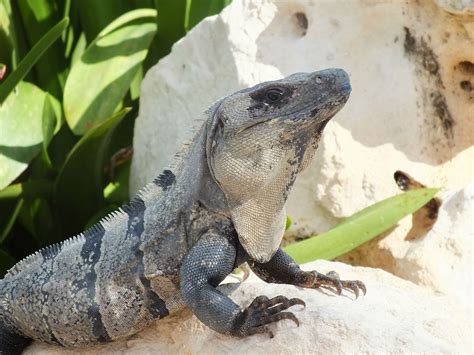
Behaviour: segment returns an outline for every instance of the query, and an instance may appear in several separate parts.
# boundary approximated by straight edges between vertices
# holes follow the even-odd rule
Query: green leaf
[[[4,0],[0,0],[0,62],[7,64],[4,68],[8,67],[9,71],[11,70],[12,66],[16,64],[17,55],[15,47],[16,38],[14,28],[13,29],[12,10],[10,5],[10,1]],[[0,73],[0,82],[2,77]]]
[[[88,43],[92,42],[100,32],[103,29],[111,22],[124,13],[133,9],[133,7],[124,0],[117,1],[117,0],[81,0],[77,2],[82,27],[85,33]]]
[[[217,14],[226,6],[231,2],[228,0],[210,0],[204,1],[188,0],[188,7],[186,23],[186,31],[188,31],[206,17],[211,16]]]
[[[71,60],[71,64],[73,67],[75,63],[78,62],[85,51],[87,46],[87,43],[86,38],[84,33],[81,33],[79,37],[75,47],[72,53]]]
[[[45,179],[39,180],[32,180],[21,183],[13,184],[0,191],[0,200],[8,200],[20,198],[25,198],[32,199],[41,197],[42,198],[49,198],[52,196],[53,186],[53,182],[49,180]]]
[[[67,123],[76,135],[82,135],[93,127],[102,122],[119,108],[122,100],[128,90],[146,55],[147,50],[156,31],[156,11],[149,9],[140,9],[125,14],[106,27],[83,54],[80,59],[72,68],[66,83],[64,95],[64,109]]]
[[[129,161],[115,168],[116,171],[115,176],[115,181],[110,183],[105,187],[104,192],[104,197],[107,202],[112,204],[121,205],[129,200],[129,179],[130,173],[131,161]]]
[[[21,58],[27,53],[27,43],[25,37],[23,26],[21,24],[21,18],[19,14],[17,1],[5,0],[0,0],[0,61],[6,64],[10,72],[14,71],[17,67]]]
[[[171,50],[171,48],[174,43],[185,35],[185,26],[187,7],[187,0],[176,0],[172,1],[166,0],[155,0],[156,6],[158,13],[157,19],[158,23],[158,28],[156,37],[154,41],[156,42],[158,59],[168,54]]]
[[[55,109],[49,110],[45,110],[45,105],[47,94],[33,84],[24,82],[20,82],[15,91],[10,94],[4,103],[0,105],[0,190],[8,185],[26,169],[29,163],[33,158],[42,148],[43,135],[42,130],[43,114],[55,116]],[[54,120],[54,117],[49,117],[44,120]]]
[[[23,205],[24,201],[25,200],[22,199],[18,200],[13,211],[9,217],[7,218],[7,222],[6,224],[0,232],[0,245],[1,245],[9,233]]]
[[[414,212],[423,206],[434,197],[438,189],[423,188],[406,192],[379,202],[355,214],[344,221],[333,229],[325,233],[288,246],[284,250],[299,263],[303,263],[318,259],[322,259],[331,260],[355,248],[389,229],[397,223],[402,218]]]
[[[291,217],[288,215],[287,214],[286,219],[285,231],[289,229],[291,227],[292,223]]]
[[[67,26],[69,20],[66,18],[59,22],[38,41],[20,63],[16,69],[16,70],[11,73],[0,86],[0,104],[2,104],[15,87],[28,73],[32,67],[46,50],[61,36],[61,34]]]
[[[42,155],[44,160],[49,168],[53,167],[52,166],[51,160],[48,153],[47,149],[48,145],[52,138],[54,134],[56,124],[56,115],[53,109],[53,105],[52,105],[48,94],[45,95],[45,100],[43,108],[42,123]]]
[[[82,230],[84,226],[92,215],[105,206],[105,202],[103,194],[104,182],[104,169],[106,157],[106,153],[110,139],[115,128],[130,109],[125,108],[113,116],[92,129],[84,136],[79,141],[69,153],[63,166],[61,169],[55,185],[55,198],[60,216],[60,219],[63,224],[66,234],[72,235]]]
[[[63,18],[63,14],[58,10],[58,5],[55,1],[47,0],[16,0],[26,36],[31,47],[36,43],[59,21]],[[65,51],[62,39],[51,44],[40,57],[34,66],[33,71],[35,75],[35,84],[55,97],[59,99],[62,95],[62,88],[65,82],[67,65],[64,53]],[[62,38],[68,31],[61,31]]]

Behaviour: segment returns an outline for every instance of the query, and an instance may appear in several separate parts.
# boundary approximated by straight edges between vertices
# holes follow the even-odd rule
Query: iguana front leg
[[[187,255],[180,270],[181,292],[184,301],[201,322],[218,332],[235,336],[245,336],[260,333],[271,333],[265,325],[284,319],[289,319],[298,324],[296,317],[290,312],[282,312],[295,304],[305,305],[302,300],[295,298],[289,299],[283,296],[278,296],[270,299],[265,296],[258,296],[247,308],[242,309],[228,297],[215,288],[234,269],[237,252],[237,245],[226,237],[216,232],[207,232],[192,248]]]
[[[311,271],[307,272],[300,269],[299,265],[287,254],[283,250],[279,249],[268,263],[260,263],[249,261],[250,268],[261,278],[266,282],[291,284],[302,287],[309,288],[317,288],[321,287],[331,289],[336,293],[340,295],[343,289],[350,289],[355,295],[357,299],[360,289],[365,296],[366,290],[364,283],[358,280],[341,280],[336,272],[332,271],[324,275],[316,271]]]

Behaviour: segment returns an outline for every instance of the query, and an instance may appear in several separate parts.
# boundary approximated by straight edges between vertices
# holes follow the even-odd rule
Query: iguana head
[[[207,125],[207,158],[211,174],[226,196],[231,216],[238,234],[240,242],[250,257],[259,262],[267,262],[278,248],[284,231],[286,218],[284,207],[287,197],[298,173],[307,166],[315,152],[321,134],[326,124],[345,104],[349,96],[351,89],[349,78],[345,71],[338,69],[328,69],[311,73],[298,73],[277,81],[265,82],[248,89],[244,89],[229,96],[217,103],[211,111],[212,116]]]

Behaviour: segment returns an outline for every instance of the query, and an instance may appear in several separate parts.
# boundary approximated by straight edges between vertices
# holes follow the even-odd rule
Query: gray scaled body
[[[298,320],[292,313],[283,311],[296,304],[305,304],[302,300],[278,296],[272,299],[261,296],[252,301],[248,307],[242,308],[215,288],[234,268],[245,262],[266,282],[286,283],[309,288],[328,286],[339,292],[345,287],[357,294],[366,288],[360,281],[342,281],[334,273],[326,275],[301,271],[297,264],[279,248],[285,225],[285,202],[297,175],[307,166],[315,152],[325,124],[345,105],[351,91],[348,75],[342,69],[328,69],[312,73],[298,73],[277,81],[267,82],[239,91],[220,100],[207,111],[206,119],[191,141],[176,158],[176,164],[142,189],[132,201],[81,234],[62,243],[43,249],[15,265],[0,282],[0,353],[20,353],[33,339],[69,347],[89,346],[132,335],[153,322],[187,305],[204,324],[221,333],[238,336],[269,332],[268,324],[284,319]]]

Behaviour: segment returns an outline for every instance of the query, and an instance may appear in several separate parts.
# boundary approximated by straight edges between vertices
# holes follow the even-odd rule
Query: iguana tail
[[[7,313],[4,294],[2,291],[2,280],[0,280],[0,355],[10,355],[21,354],[24,349],[31,344],[32,340],[17,334],[11,330],[8,326],[6,322]]]

